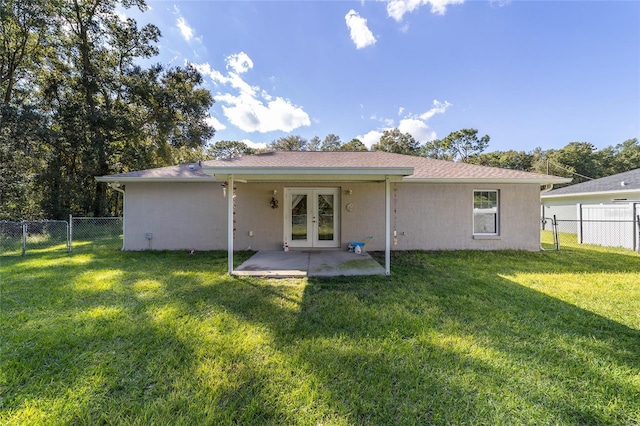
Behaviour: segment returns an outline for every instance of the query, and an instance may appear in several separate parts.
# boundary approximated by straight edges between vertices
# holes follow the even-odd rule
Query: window
[[[474,207],[473,211],[474,215],[474,234],[485,235],[498,235],[499,231],[498,224],[498,191],[495,190],[481,191],[474,191]]]

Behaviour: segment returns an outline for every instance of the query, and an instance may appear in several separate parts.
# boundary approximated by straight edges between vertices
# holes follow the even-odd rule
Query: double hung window
[[[474,235],[499,235],[499,192],[496,190],[475,190],[473,196],[474,194],[473,217]]]

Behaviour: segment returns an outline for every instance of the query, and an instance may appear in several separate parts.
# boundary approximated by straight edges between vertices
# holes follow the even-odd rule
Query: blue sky
[[[152,61],[177,66],[193,63],[205,77],[205,84],[217,100],[210,112],[216,132],[214,140],[241,140],[258,147],[288,134],[300,135],[308,139],[336,133],[344,143],[358,136],[369,147],[385,129],[398,127],[423,143],[463,128],[475,128],[492,138],[487,151],[561,148],[571,141],[588,141],[600,149],[640,135],[640,1],[568,1],[402,0],[380,1],[148,1],[149,10],[143,13],[132,9],[124,11],[140,24],[153,23],[161,29],[160,55]]]

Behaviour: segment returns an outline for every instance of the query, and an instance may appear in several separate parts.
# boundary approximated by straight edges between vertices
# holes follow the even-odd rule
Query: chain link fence
[[[558,250],[564,245],[573,245],[582,244],[624,248],[640,253],[640,215],[634,220],[561,220],[553,218],[542,218],[542,247],[547,249],[552,248]]]
[[[23,255],[31,251],[75,251],[112,249],[117,250],[122,249],[123,221],[121,217],[108,217],[96,218],[74,217],[70,216],[69,221],[51,220],[16,222],[0,221],[0,256]]]
[[[42,221],[8,222],[6,221],[0,222],[0,255],[23,255],[29,250],[44,250],[42,249],[69,251],[69,227],[67,221],[47,220]]]
[[[97,218],[89,217],[70,217],[70,251],[105,249],[112,249],[117,250],[122,249],[123,223],[122,217],[101,217]]]
[[[17,255],[24,254],[25,248],[26,250],[24,238],[26,235],[25,224],[18,222],[0,221],[0,256],[7,255]]]

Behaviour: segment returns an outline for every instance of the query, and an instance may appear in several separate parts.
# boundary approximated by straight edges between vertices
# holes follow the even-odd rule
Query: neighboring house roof
[[[288,177],[292,179],[306,176],[310,179],[319,176],[328,179],[332,177],[355,180],[356,179],[371,180],[390,175],[407,182],[455,182],[536,183],[541,184],[564,183],[570,179],[534,173],[439,160],[429,158],[396,154],[378,151],[343,152],[301,151],[277,151],[247,156],[224,160],[211,160],[195,164],[160,168],[99,177],[98,181],[108,182],[147,181],[208,181],[215,179],[210,175],[220,175],[219,181],[231,174],[252,180],[263,180]]]
[[[542,198],[563,197],[577,197],[585,195],[608,194],[615,196],[615,193],[621,193],[638,192],[640,195],[640,168],[629,171],[565,187],[550,191],[542,195]]]

